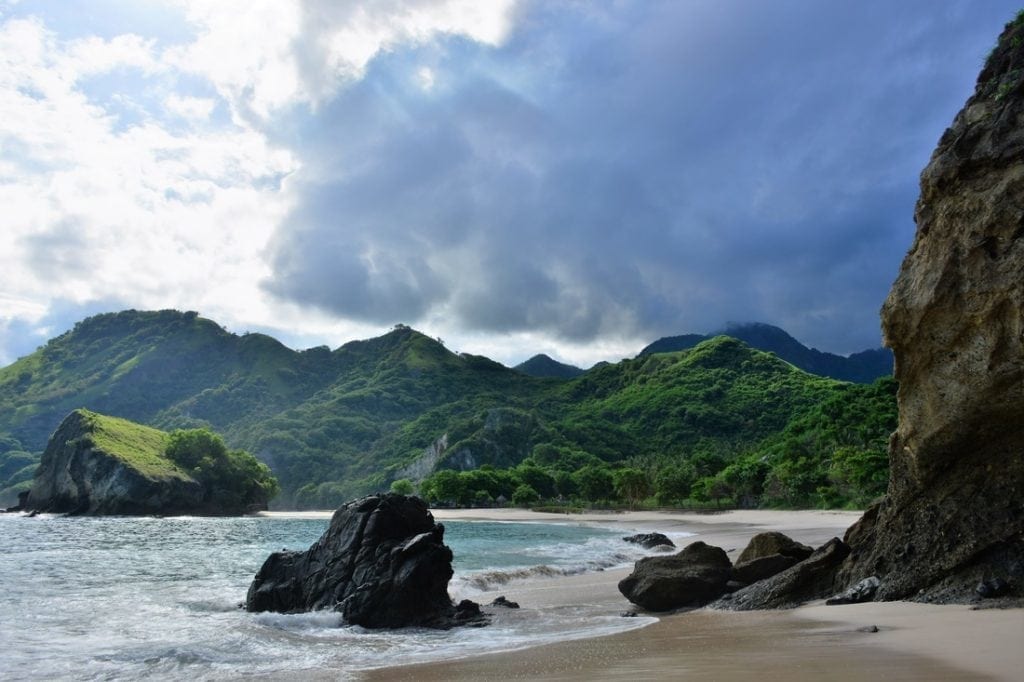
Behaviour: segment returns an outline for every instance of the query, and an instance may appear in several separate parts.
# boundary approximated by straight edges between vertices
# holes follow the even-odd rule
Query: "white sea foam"
[[[494,610],[490,627],[435,630],[371,631],[344,625],[339,613],[251,614],[239,609],[252,576],[269,553],[283,549],[305,549],[321,535],[329,520],[296,518],[71,518],[0,516],[0,536],[5,537],[5,554],[0,566],[0,583],[5,586],[5,608],[0,610],[0,639],[4,644],[4,676],[14,679],[260,678],[306,677],[325,669],[340,679],[357,669],[468,656],[487,651],[518,649],[546,642],[607,634],[643,626],[652,619],[619,617],[585,606]],[[621,540],[622,532],[576,525],[447,523],[446,539],[456,554],[456,577],[450,591],[459,598],[521,581],[533,581],[626,565],[648,552]]]

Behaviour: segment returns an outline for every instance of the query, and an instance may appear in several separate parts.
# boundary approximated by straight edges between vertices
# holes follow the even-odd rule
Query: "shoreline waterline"
[[[754,673],[762,680],[836,680],[842,682],[886,680],[1017,680],[1024,665],[1024,609],[973,610],[968,606],[891,602],[829,607],[818,601],[793,610],[736,613],[701,610],[660,616],[640,629],[610,635],[544,644],[521,651],[491,653],[445,662],[383,667],[363,672],[362,679],[389,682],[393,680],[551,680],[688,679],[749,680]],[[623,530],[673,532],[681,529],[695,534],[690,539],[721,546],[733,559],[755,533],[777,529],[806,544],[819,546],[832,537],[842,537],[846,529],[860,517],[860,512],[741,510],[706,515],[681,512],[600,512],[566,515],[504,509],[496,510],[436,510],[437,520],[541,520],[583,522]],[[621,569],[580,576],[564,577],[507,590],[509,598],[550,605],[583,601],[626,612],[632,606],[617,593],[616,583],[630,571]]]
[[[496,618],[492,627],[441,632],[366,631],[341,624],[337,614],[247,614],[237,609],[252,573],[270,550],[304,549],[324,531],[333,512],[272,512],[243,518],[4,518],[4,531],[34,530],[34,544],[5,556],[12,590],[6,615],[0,615],[0,637],[20,658],[20,667],[7,669],[15,680],[57,661],[59,678],[134,678],[276,679],[297,673],[304,679],[431,680],[546,679],[748,679],[755,670],[759,679],[910,680],[1015,680],[1024,665],[1024,609],[973,612],[968,607],[889,603],[826,607],[816,604],[785,612],[727,613],[708,611],[622,618],[633,607],[617,592],[617,582],[630,572],[629,566],[600,568],[473,589],[467,596],[485,605],[499,594],[522,604],[519,610],[490,607]],[[462,522],[525,525],[501,529],[540,532],[555,538],[581,531],[578,545],[550,544],[569,556],[633,532],[663,531],[682,545],[698,539],[724,548],[733,560],[755,533],[776,529],[815,547],[844,532],[860,513],[840,511],[734,511],[708,515],[679,512],[599,512],[565,515],[514,509],[434,510],[455,542]],[[98,559],[117,579],[82,566],[60,567],[68,550],[87,561]],[[220,557],[209,553],[233,542],[239,549]],[[58,590],[70,580],[79,583],[69,599]],[[89,590],[103,594],[107,605],[89,600]],[[181,632],[168,632],[163,623],[182,624]],[[164,578],[181,583],[185,571],[187,585],[164,585]],[[871,624],[880,628],[878,633],[857,631]],[[568,526],[554,534],[543,526]]]
[[[273,515],[238,517],[83,517],[4,515],[0,520],[7,550],[0,564],[0,578],[6,586],[7,608],[0,613],[0,639],[5,645],[5,675],[13,678],[90,679],[271,678],[329,670],[332,678],[348,678],[384,662],[413,662],[455,658],[625,631],[646,625],[654,619],[624,619],[583,602],[552,608],[526,601],[518,610],[492,606],[493,623],[487,628],[372,630],[346,625],[336,612],[290,614],[248,613],[240,608],[253,575],[271,552],[306,549],[326,531],[330,514],[295,516]],[[486,604],[489,587],[507,590],[519,585],[558,583],[546,575],[592,576],[635,559],[642,550],[622,541],[617,531],[576,523],[465,522],[448,520],[446,538],[457,557],[451,591]],[[530,571],[541,564],[553,567],[546,573]]]

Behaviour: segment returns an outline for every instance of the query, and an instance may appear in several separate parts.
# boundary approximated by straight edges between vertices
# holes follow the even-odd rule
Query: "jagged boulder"
[[[1000,579],[1011,585],[1024,583],[1024,367],[1024,75],[1024,13],[1007,25],[979,76],[975,91],[943,136],[921,176],[921,193],[915,211],[916,237],[882,310],[884,340],[895,354],[900,424],[890,443],[891,479],[887,497],[846,534],[853,553],[837,575],[838,590],[870,574],[882,578],[878,599],[971,601],[978,581]]]
[[[639,545],[646,549],[664,548],[666,549],[675,548],[673,541],[663,534],[657,532],[638,534],[621,538],[626,542]]]
[[[691,544],[675,555],[647,557],[636,562],[632,573],[618,583],[618,590],[631,602],[649,611],[666,611],[686,607],[697,607],[705,605],[723,594],[731,577],[732,565],[724,550],[698,541]]]
[[[833,538],[806,559],[775,575],[755,583],[726,596],[713,604],[717,608],[732,610],[750,610],[794,607],[808,600],[817,598],[831,589],[832,581],[836,568],[848,556],[849,547],[837,538]]]
[[[330,526],[321,538],[304,552],[288,551],[270,554],[247,591],[246,610],[253,612],[271,611],[289,613],[328,609],[341,612],[346,622],[370,628],[390,628],[417,626],[445,628],[460,624],[483,622],[478,605],[465,601],[456,608],[446,590],[452,575],[452,552],[443,542],[444,527],[434,520],[425,503],[417,497],[389,494],[370,496],[345,504],[334,513]]]
[[[809,557],[814,552],[813,548],[797,542],[780,532],[765,532],[754,536],[737,559],[733,573],[735,580],[741,583],[750,584],[774,575]]]

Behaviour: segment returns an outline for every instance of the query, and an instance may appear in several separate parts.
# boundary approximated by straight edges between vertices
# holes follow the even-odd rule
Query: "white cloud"
[[[318,105],[336,92],[338,88],[362,77],[372,58],[400,43],[425,43],[444,35],[462,35],[478,42],[498,46],[510,32],[516,0],[385,0],[341,3],[330,0],[308,0],[296,3],[275,1],[253,2],[249,0],[182,1],[190,21],[198,28],[198,39],[191,44],[168,51],[167,60],[181,69],[207,77],[232,104],[237,115],[244,119],[252,116],[262,121],[295,104]]]
[[[436,79],[434,71],[431,68],[424,66],[418,69],[416,73],[416,80],[418,84],[423,90],[428,91],[434,87]]]
[[[0,318],[40,318],[40,307],[53,300],[81,303],[98,300],[125,300],[138,307],[191,307],[233,311],[232,319],[269,319],[253,284],[264,274],[262,248],[288,205],[278,189],[282,177],[297,166],[289,152],[271,147],[259,132],[237,126],[175,134],[149,119],[119,130],[115,116],[89,100],[79,83],[84,77],[124,66],[152,73],[160,70],[147,45],[137,39],[62,43],[35,20],[6,22],[0,30],[0,142],[4,148],[0,170],[0,205],[6,207],[0,219]],[[170,96],[182,112],[201,113],[213,102]]]
[[[64,62],[63,69],[67,75],[79,78],[90,75],[108,72],[118,68],[131,68],[138,69],[146,73],[153,73],[164,68],[158,62],[153,51],[153,40],[148,41],[137,35],[126,34],[117,36],[108,41],[94,36],[73,41],[61,52],[59,61]]]
[[[176,94],[171,94],[164,100],[164,104],[168,111],[186,119],[197,120],[207,120],[215,108],[217,104],[215,100],[208,98],[202,98],[186,96],[180,96]]]
[[[348,322],[263,295],[257,284],[270,274],[265,259],[267,241],[291,208],[285,178],[301,164],[291,151],[272,146],[267,137],[278,115],[300,105],[313,107],[362,75],[373,57],[403,42],[425,43],[443,35],[456,34],[498,45],[508,33],[514,0],[479,3],[460,0],[349,3],[209,0],[174,0],[196,32],[193,40],[168,45],[150,37],[127,33],[107,38],[92,36],[64,39],[38,18],[24,15],[13,3],[0,2],[0,207],[0,364],[11,360],[11,329],[38,329],[60,306],[72,312],[109,301],[140,308],[193,308],[234,328],[292,329],[292,340],[338,342],[384,331],[377,325]],[[429,87],[434,75],[426,66],[418,75],[420,86]],[[221,105],[233,112],[230,121],[212,120]]]
[[[165,59],[180,70],[199,75],[207,79],[244,114],[253,113],[262,118],[301,99],[298,66],[294,51],[295,42],[300,38],[301,19],[299,6],[292,2],[237,0],[183,1],[188,19],[196,27],[198,35],[193,43],[168,50]]]

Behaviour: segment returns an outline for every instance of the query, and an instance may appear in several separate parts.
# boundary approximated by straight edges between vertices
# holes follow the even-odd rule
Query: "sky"
[[[583,0],[267,0],[92,0],[80,3],[0,0],[0,365],[6,365],[93,314],[130,308],[195,310],[237,333],[265,331],[296,349],[375,336],[402,322],[443,340],[449,348],[515,364],[539,352],[582,366],[631,356],[659,336],[717,330],[729,322],[761,321],[781,326],[806,344],[842,355],[880,345],[878,312],[913,237],[918,177],[941,134],[972,91],[978,70],[1020,1]]]

